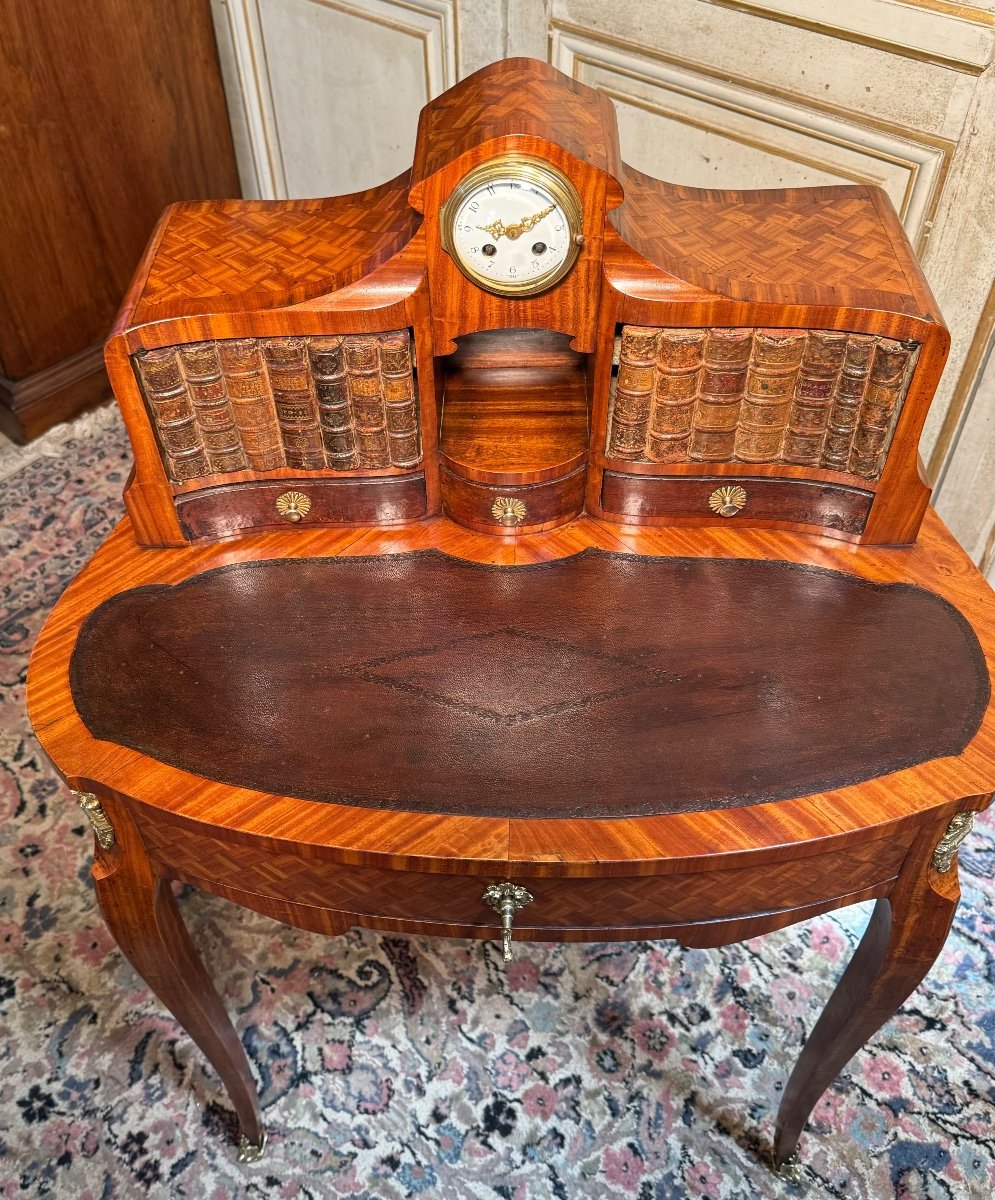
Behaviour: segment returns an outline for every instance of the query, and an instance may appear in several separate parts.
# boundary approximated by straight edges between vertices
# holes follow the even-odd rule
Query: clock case
[[[442,246],[471,282],[495,294],[517,299],[547,291],[562,279],[573,266],[583,240],[581,231],[583,211],[580,199],[567,178],[554,171],[546,161],[515,153],[491,158],[467,174],[446,200],[440,217]],[[514,195],[536,192],[559,212],[562,223],[560,230],[568,235],[561,256],[545,263],[535,259],[535,243],[531,248],[538,273],[513,279],[487,273],[488,260],[462,259],[457,231],[462,212],[464,220],[481,220],[483,216],[468,218],[465,213],[482,191],[497,195],[496,189],[506,186],[505,199],[512,190]],[[516,219],[499,234],[493,233],[494,226],[466,225],[474,240],[484,243],[473,252],[482,254],[491,238],[498,244],[492,247],[494,258],[500,253],[501,237],[518,239],[528,232],[525,243],[542,235],[541,222],[537,227],[515,228],[526,214],[519,202],[514,214]]]
[[[281,527],[406,524],[443,514],[469,528],[507,537],[555,527],[581,515],[619,524],[748,526],[816,533],[867,544],[913,543],[930,496],[916,447],[949,348],[947,330],[893,208],[882,190],[864,185],[763,191],[706,191],[662,183],[622,163],[611,100],[536,60],[492,63],[422,109],[412,168],[386,184],[341,198],[281,201],[208,201],[173,205],[161,218],[106,345],[106,365],[136,453],[124,498],[140,545],[173,546]],[[470,169],[509,152],[541,158],[570,180],[583,202],[583,246],[567,276],[542,294],[509,300],[473,285],[443,247],[440,215],[447,199]]]

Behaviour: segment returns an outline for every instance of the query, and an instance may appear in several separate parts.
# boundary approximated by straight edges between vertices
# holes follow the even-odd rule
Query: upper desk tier
[[[197,202],[175,205],[162,216],[106,347],[110,375],[134,444],[137,467],[125,497],[138,539],[144,545],[173,545],[293,524],[391,525],[445,513],[469,528],[505,535],[551,528],[584,513],[605,521],[653,525],[737,524],[824,533],[859,543],[904,544],[914,541],[929,497],[916,446],[950,343],[942,318],[886,194],[866,185],[759,191],[708,191],[662,183],[620,162],[614,109],[607,98],[538,61],[518,59],[492,64],[425,106],[411,169],[387,184],[348,196],[314,200]]]

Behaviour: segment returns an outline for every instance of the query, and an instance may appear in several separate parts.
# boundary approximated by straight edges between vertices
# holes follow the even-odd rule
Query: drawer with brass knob
[[[535,484],[487,484],[465,478],[443,467],[440,474],[443,505],[446,514],[463,525],[481,532],[494,533],[532,532],[562,524],[579,514],[583,504],[586,469],[582,467],[556,479]]]
[[[665,477],[605,471],[600,504],[605,516],[638,524],[711,523],[717,518],[734,525],[769,525],[776,523],[817,526],[847,534],[858,534],[863,530],[875,494],[870,491],[822,481],[762,476],[749,477],[685,476]]]
[[[191,539],[233,537],[254,529],[308,529],[316,526],[346,524],[395,524],[414,520],[426,514],[425,476],[419,472],[406,475],[356,477],[341,479],[322,477],[299,479],[253,480],[211,488],[204,488],[176,497],[176,508],[184,534]]]
[[[223,894],[250,907],[266,900],[289,904],[297,921],[322,909],[332,912],[343,929],[355,924],[402,932],[499,940],[505,957],[527,955],[532,940],[636,939],[696,921],[728,922],[777,909],[803,914],[829,895],[856,894],[894,876],[906,855],[912,834],[897,838],[894,832],[865,846],[833,846],[800,862],[782,863],[774,857],[766,871],[758,871],[755,862],[731,868],[635,876],[573,877],[513,871],[509,879],[498,863],[493,872],[468,874],[432,873],[348,864],[268,848],[263,855],[252,842],[231,842],[227,837],[195,835],[151,813],[143,821],[143,836],[152,859],[168,877]]]

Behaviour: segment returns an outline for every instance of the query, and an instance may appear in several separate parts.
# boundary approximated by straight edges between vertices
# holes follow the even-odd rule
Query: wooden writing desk
[[[820,1092],[920,982],[944,943],[958,898],[955,849],[995,787],[995,613],[989,588],[931,511],[914,447],[946,349],[946,332],[892,215],[863,188],[765,194],[751,232],[792,244],[800,215],[832,238],[786,271],[780,300],[773,284],[679,278],[677,250],[659,249],[669,214],[728,230],[757,197],[668,189],[616,162],[606,102],[543,65],[515,61],[490,67],[425,109],[412,176],[357,200],[182,207],[166,215],[107,350],[137,453],[126,518],[57,605],[32,657],[29,705],[38,736],[88,813],[98,839],[93,879],[119,946],[220,1072],[240,1118],[244,1157],[261,1153],[264,1133],[247,1058],[177,912],[169,881],[188,882],[305,929],[333,935],[355,924],[412,933],[519,941],[675,938],[694,947],[741,940],[865,898],[879,902],[861,946],[806,1045],[781,1102],[773,1158],[784,1167]],[[542,287],[516,294],[480,288],[438,229],[450,206],[507,186],[508,145],[546,155],[563,178],[538,173],[532,217],[481,215],[503,255],[509,227],[554,241],[557,219],[579,221],[578,241]],[[314,268],[292,285],[279,249],[236,296],[229,235],[241,223],[243,239],[266,235]],[[581,157],[538,134],[532,101],[540,93],[559,115],[550,135],[584,119],[601,131]],[[471,128],[464,115],[504,94],[522,101]],[[793,278],[837,253],[836,283]],[[620,239],[642,211],[648,226],[637,251]],[[338,203],[335,241],[325,244],[329,206]],[[365,256],[346,269],[343,243]]]

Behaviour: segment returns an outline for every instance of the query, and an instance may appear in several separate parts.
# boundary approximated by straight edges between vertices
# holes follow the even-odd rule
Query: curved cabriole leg
[[[773,1153],[775,1170],[790,1169],[799,1136],[819,1097],[858,1050],[893,1016],[922,980],[938,956],[949,931],[960,894],[955,859],[936,850],[947,823],[925,827],[914,842],[890,897],[878,899],[870,922],[858,948],[812,1032],[791,1075],[778,1111]],[[966,831],[962,813],[953,819],[952,838]]]
[[[169,881],[156,875],[125,804],[113,798],[97,800],[88,793],[76,793],[98,836],[92,875],[100,907],[115,940],[138,973],[195,1042],[218,1073],[233,1103],[241,1128],[239,1161],[254,1161],[261,1154],[265,1137],[255,1085],[244,1049],[181,919]],[[106,817],[106,829],[100,826],[101,817]]]

